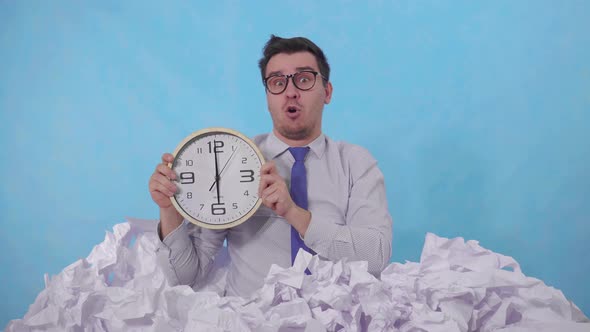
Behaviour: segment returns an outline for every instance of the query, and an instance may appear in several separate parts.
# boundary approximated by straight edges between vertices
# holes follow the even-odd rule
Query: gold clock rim
[[[238,137],[245,141],[255,152],[263,164],[266,162],[258,146],[249,138],[236,130],[224,127],[208,127],[194,132],[185,137],[177,146],[173,153],[174,159],[175,160],[178,153],[188,142],[199,136],[212,133],[227,133]],[[197,219],[196,219],[184,211],[177,202],[174,195],[169,198],[176,210],[187,220],[194,224],[204,228],[217,230],[222,229],[228,229],[240,225],[251,217],[259,208],[262,202],[260,197],[258,197],[254,207],[245,215],[233,222],[221,225],[217,225],[206,223]],[[173,163],[168,163],[168,166],[171,170]]]

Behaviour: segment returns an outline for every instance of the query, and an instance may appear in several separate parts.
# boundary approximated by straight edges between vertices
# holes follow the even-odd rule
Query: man
[[[285,39],[273,35],[266,44],[259,64],[266,92],[268,107],[273,123],[272,133],[256,136],[254,140],[268,162],[262,167],[259,194],[263,204],[254,216],[240,225],[226,230],[212,230],[201,228],[187,221],[175,210],[169,199],[177,191],[173,181],[178,177],[166,164],[173,161],[172,154],[164,154],[149,182],[151,197],[160,208],[158,260],[171,283],[198,286],[206,275],[215,255],[227,240],[230,259],[226,290],[227,295],[248,296],[260,287],[271,265],[290,266],[297,250],[302,248],[332,261],[343,259],[368,261],[369,271],[377,275],[388,263],[391,255],[392,221],[387,206],[383,176],[375,160],[368,151],[356,145],[333,141],[322,133],[322,116],[324,105],[330,102],[333,90],[329,77],[330,69],[323,51],[311,41],[301,37]],[[291,196],[289,187],[295,192]]]

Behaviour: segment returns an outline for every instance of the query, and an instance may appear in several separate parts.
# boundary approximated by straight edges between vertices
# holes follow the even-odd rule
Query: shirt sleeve
[[[200,281],[204,279],[215,256],[222,246],[226,236],[226,230],[211,230],[202,228],[184,220],[182,224],[170,233],[162,240],[161,235],[160,224],[158,224],[158,235],[161,240],[156,249],[156,254],[158,263],[162,268],[165,275],[172,286],[179,285],[188,285],[192,287],[198,285]]]
[[[321,256],[334,261],[347,257],[350,260],[360,260],[368,262],[368,271],[376,275],[388,264],[391,256],[393,222],[388,210],[384,180],[383,174],[378,167],[376,161],[367,150],[355,145],[355,148],[346,158],[350,173],[348,209],[344,221],[334,216],[323,216],[320,210],[312,214],[311,221],[304,238],[305,244]]]

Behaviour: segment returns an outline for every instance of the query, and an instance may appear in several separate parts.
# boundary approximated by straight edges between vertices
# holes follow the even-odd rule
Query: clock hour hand
[[[235,149],[237,150],[234,150],[224,165],[219,173],[219,178],[220,180],[221,176],[236,152],[239,148]],[[216,179],[212,184],[210,187],[209,191],[212,191],[214,186],[218,182],[218,178],[216,176]]]

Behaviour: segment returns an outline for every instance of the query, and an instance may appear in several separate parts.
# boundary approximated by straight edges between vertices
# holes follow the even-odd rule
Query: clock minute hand
[[[236,152],[239,148],[235,150],[234,150],[224,165],[219,173],[219,178],[220,180],[221,176]],[[210,191],[212,191],[213,188],[218,181],[217,177],[216,179],[212,184],[209,190]]]
[[[220,203],[220,198],[219,179],[219,172],[218,163],[217,152],[215,148],[214,147],[215,165],[215,180],[218,184],[216,187],[217,197],[217,201],[219,205]]]

